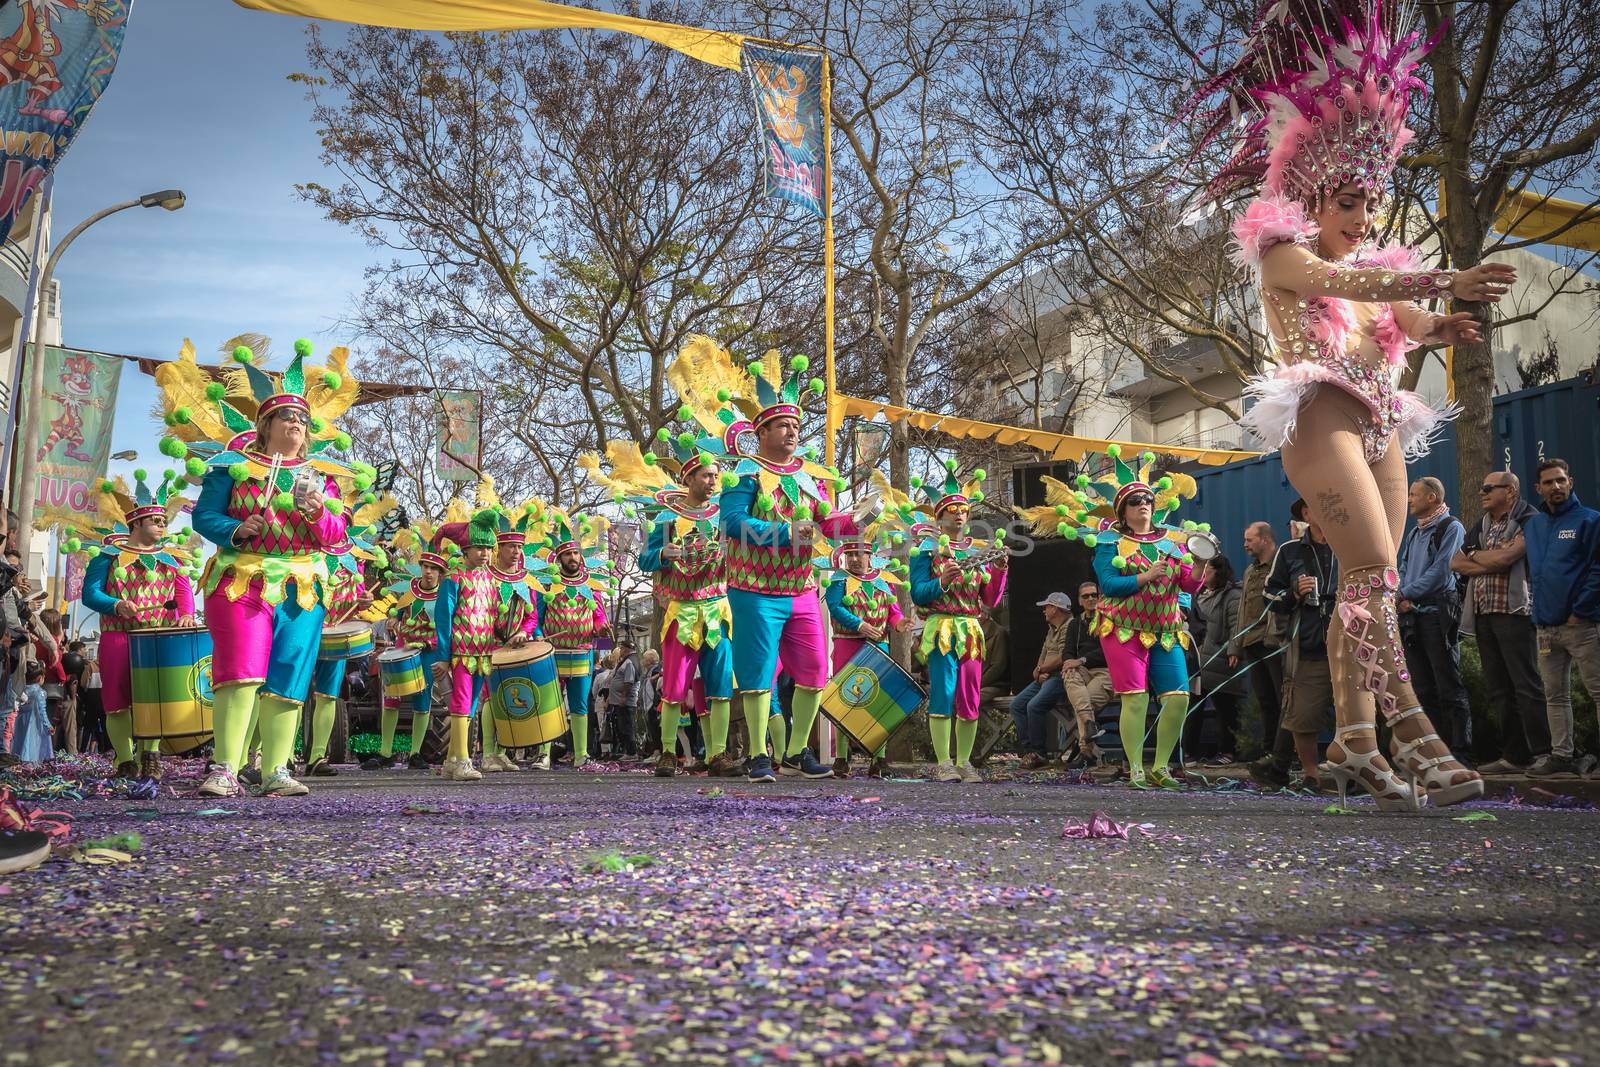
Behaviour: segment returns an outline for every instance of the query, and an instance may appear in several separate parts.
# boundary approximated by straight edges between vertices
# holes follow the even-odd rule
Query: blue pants
[[[302,609],[292,594],[277,606],[273,614],[271,644],[266,680],[259,690],[260,695],[272,695],[292,703],[303,703],[308,696],[320,646],[325,610],[320,603],[311,609]]]
[[[315,667],[312,691],[315,696],[337,698],[345,677],[347,660],[318,660]]]
[[[1042,682],[1035,680],[1012,698],[1010,708],[1018,738],[1024,750],[1043,756],[1051,750],[1048,727],[1055,707],[1065,696],[1064,683],[1059,673],[1055,673]]]
[[[590,714],[590,707],[592,683],[592,673],[579,676],[571,676],[560,679],[566,700],[568,713],[573,716],[586,715]]]

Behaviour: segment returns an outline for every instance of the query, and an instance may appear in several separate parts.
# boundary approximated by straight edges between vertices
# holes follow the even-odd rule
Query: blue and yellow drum
[[[866,642],[834,677],[821,695],[821,710],[842,731],[870,752],[875,753],[902,727],[906,724],[927,699],[927,695],[911,676],[875,645]]]
[[[490,656],[489,697],[488,705],[499,743],[506,748],[520,748],[540,745],[558,739],[568,729],[568,718],[562,701],[555,656],[550,644],[535,640],[520,648],[504,648]]]
[[[212,643],[210,632],[203,626],[134,630],[129,635],[132,698],[133,734],[137,740],[161,739],[166,752],[183,752],[208,741],[213,730]]]
[[[431,682],[423,670],[422,649],[395,648],[386,651],[378,656],[378,660],[383,692],[386,697],[404,697],[416,694]]]
[[[374,642],[371,624],[360,621],[348,621],[323,627],[318,657],[318,661],[332,661],[361,659],[374,651]]]
[[[581,677],[592,674],[594,655],[593,650],[553,650],[556,673],[560,678]]]

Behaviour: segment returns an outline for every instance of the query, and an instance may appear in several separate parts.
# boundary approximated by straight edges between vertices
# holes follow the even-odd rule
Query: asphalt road
[[[1401,1064],[1579,1064],[1599,1047],[1600,814],[1488,804],[1405,816],[1324,813],[1328,800],[1227,792],[1166,795],[1043,779],[976,786],[897,782],[777,783],[526,773],[455,786],[412,772],[347,772],[306,798],[222,801],[104,796],[67,804],[77,842],[137,830],[144,843],[131,862],[94,866],[59,860],[0,883],[0,1064],[873,1063],[1249,1063],[1273,1060]],[[1133,828],[1128,840],[1063,838],[1064,826],[1099,812]],[[593,861],[601,853],[650,858],[618,871]]]

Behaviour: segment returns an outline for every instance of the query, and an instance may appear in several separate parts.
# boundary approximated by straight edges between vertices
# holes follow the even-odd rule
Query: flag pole
[[[821,62],[821,109],[823,160],[822,173],[824,299],[825,422],[826,432],[824,459],[828,467],[835,464],[838,423],[836,394],[835,353],[835,257],[832,203],[831,130],[831,74],[829,56],[824,49]]]

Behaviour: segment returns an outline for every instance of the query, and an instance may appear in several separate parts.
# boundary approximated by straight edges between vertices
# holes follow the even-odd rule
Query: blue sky
[[[305,21],[247,11],[224,0],[136,0],[121,59],[108,90],[55,172],[54,226],[57,237],[101,207],[151,191],[177,186],[187,192],[187,207],[177,212],[133,209],[103,220],[73,243],[57,270],[63,292],[63,334],[68,346],[171,358],[189,336],[203,358],[235,334],[252,330],[273,337],[275,353],[285,353],[294,337],[310,337],[321,354],[336,341],[335,321],[345,312],[374,253],[352,232],[327,221],[294,195],[293,183],[324,176],[303,90],[285,76],[305,69]],[[114,450],[135,449],[153,469],[165,461],[154,449],[159,426],[147,417],[155,394],[153,381],[129,365],[123,376],[114,436]]]

